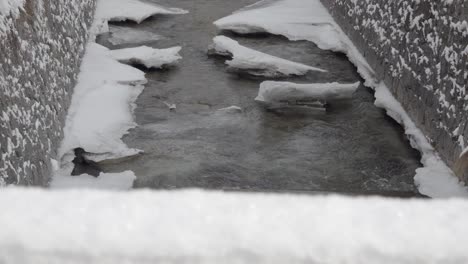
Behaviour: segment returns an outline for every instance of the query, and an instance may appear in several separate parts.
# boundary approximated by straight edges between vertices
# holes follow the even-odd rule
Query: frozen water
[[[227,61],[226,64],[232,69],[237,69],[244,70],[254,75],[269,77],[282,77],[292,75],[303,75],[310,71],[326,72],[325,70],[290,61],[280,58],[242,46],[236,41],[224,36],[218,36],[213,39],[213,44],[210,48],[210,53],[219,55],[232,57],[232,60]]]

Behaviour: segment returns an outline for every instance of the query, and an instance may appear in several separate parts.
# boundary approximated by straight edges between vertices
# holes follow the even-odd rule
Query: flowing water
[[[178,45],[182,46],[182,59],[177,67],[163,71],[148,71],[146,88],[137,101],[136,120],[139,125],[123,138],[129,146],[144,150],[145,154],[133,159],[106,167],[108,171],[133,170],[137,176],[134,188],[168,189],[194,187],[200,188],[247,191],[301,192],[311,193],[334,192],[352,194],[374,194],[407,197],[419,195],[414,184],[415,169],[420,166],[418,153],[410,147],[401,127],[388,117],[383,110],[374,106],[374,98],[371,90],[362,85],[350,100],[331,103],[326,112],[306,107],[291,107],[271,110],[254,101],[260,83],[266,79],[252,78],[245,74],[234,74],[227,71],[223,58],[207,56],[207,48],[218,33],[212,22],[256,1],[250,0],[162,0],[157,3],[188,9],[190,14],[177,16],[156,16],[139,25],[132,23],[120,23],[113,26],[114,36],[106,35],[99,38],[99,42],[113,49],[144,44],[156,48],[165,48]],[[243,45],[283,58],[328,70],[328,73],[312,72],[306,76],[282,79],[300,83],[325,82],[355,82],[361,80],[354,67],[344,55],[321,50],[311,43],[304,41],[292,42],[282,37],[265,34],[244,36],[221,32],[237,40]],[[242,113],[217,110],[233,105],[241,107]],[[165,103],[178,105],[176,111],[170,111]]]

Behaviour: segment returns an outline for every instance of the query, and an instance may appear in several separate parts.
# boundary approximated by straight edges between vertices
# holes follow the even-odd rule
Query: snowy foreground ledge
[[[271,103],[287,101],[308,101],[319,100],[323,101],[336,100],[351,98],[353,94],[359,86],[360,82],[351,84],[329,83],[300,84],[288,82],[265,81],[261,83],[258,95],[254,100],[261,102],[267,102]]]
[[[416,171],[415,182],[420,193],[436,198],[453,197],[468,197],[468,188],[461,183],[451,170],[441,159],[436,151],[408,115],[400,103],[394,98],[389,89],[382,81],[376,78],[376,74],[356,47],[334,20],[319,0],[280,0],[276,2],[261,1],[257,3],[219,20],[214,23],[219,29],[230,30],[243,34],[250,33],[262,33],[266,32],[284,36],[291,40],[307,40],[313,42],[323,49],[344,52],[352,63],[357,67],[359,73],[365,81],[365,85],[376,90],[376,105],[385,109],[387,113],[404,127],[406,135],[410,139],[412,146],[420,151],[422,155],[421,163],[425,166]]]
[[[370,263],[374,264],[385,263],[413,264],[418,263],[468,263],[468,227],[468,200],[406,200],[375,198],[350,198],[335,196],[317,196],[246,194],[194,191],[158,192],[145,191],[128,193],[81,191],[56,192],[40,190],[6,189],[0,193],[0,227],[0,263],[10,264],[39,263],[113,263],[342,263]],[[31,207],[31,201],[40,201],[41,206]]]
[[[210,48],[209,53],[232,57],[232,60],[226,61],[227,64],[231,70],[243,70],[253,75],[269,77],[283,77],[293,75],[304,75],[310,71],[326,72],[325,70],[298,63],[273,56],[242,46],[236,41],[224,36],[218,36],[213,39],[213,44]]]

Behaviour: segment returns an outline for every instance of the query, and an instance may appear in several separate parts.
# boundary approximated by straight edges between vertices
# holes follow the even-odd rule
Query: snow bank
[[[63,155],[77,147],[83,147],[86,151],[94,153],[113,153],[117,156],[123,156],[131,154],[137,150],[129,150],[120,138],[131,128],[135,126],[132,116],[133,102],[143,89],[142,85],[146,83],[144,72],[120,63],[113,59],[108,49],[95,43],[90,43],[87,47],[83,60],[77,86],[75,88],[65,128],[65,138],[59,153]]]
[[[310,71],[326,72],[325,70],[290,61],[263,53],[243,46],[236,41],[224,36],[218,36],[213,39],[213,44],[210,48],[210,53],[232,57],[232,60],[225,62],[231,69],[244,70],[253,75],[269,77],[280,77],[294,75],[303,75]]]
[[[166,7],[152,3],[147,3],[136,0],[98,0],[95,16],[95,22],[92,31],[94,35],[95,35],[109,31],[108,24],[109,21],[123,21],[130,20],[139,23],[152,16],[160,14],[163,15],[170,15],[185,14],[189,12],[183,9]]]
[[[148,68],[161,68],[173,65],[177,63],[182,57],[178,54],[182,47],[174,47],[166,49],[155,49],[150,47],[144,46],[139,46],[139,47],[114,50],[111,51],[111,56],[120,62],[130,64],[139,64],[143,65]]]
[[[387,87],[377,78],[375,73],[357,48],[337,24],[319,0],[281,0],[277,2],[263,1],[215,22],[216,26],[221,29],[231,30],[240,33],[250,33],[267,32],[284,36],[291,40],[308,40],[314,42],[321,48],[344,52],[352,63],[357,67],[359,73],[365,81],[365,85],[376,90],[376,105],[386,109],[389,115],[397,121],[405,128],[405,132],[415,148],[421,151],[422,157],[421,163],[425,166],[416,171],[415,181],[420,192],[431,197],[468,196],[468,189],[461,184],[458,179],[440,158],[423,133],[419,130],[403,108],[393,96]]]
[[[114,59],[108,49],[95,43],[89,43],[82,63],[77,85],[75,87],[64,130],[64,139],[59,152],[61,159],[61,167],[54,175],[51,186],[59,188],[85,186],[95,188],[114,188],[126,189],[130,188],[135,177],[132,172],[126,172],[120,175],[111,175],[101,174],[99,180],[89,176],[69,177],[72,167],[71,161],[74,157],[68,157],[74,148],[81,147],[91,153],[101,154],[102,159],[109,159],[135,155],[141,151],[128,148],[121,138],[131,128],[135,126],[132,114],[134,102],[143,89],[146,80],[143,72],[129,66],[120,63]],[[115,179],[115,183],[111,183],[112,179]]]
[[[39,263],[213,263],[386,263],[412,264],[417,263],[468,263],[468,228],[468,200],[406,200],[375,198],[357,198],[286,195],[242,194],[194,191],[156,192],[145,191],[125,193],[116,192],[70,191],[65,192],[17,189],[6,189],[0,193],[0,227],[0,262],[8,264]],[[31,201],[40,201],[41,206],[31,207]]]
[[[220,30],[230,30],[241,34],[254,33],[262,33],[267,32],[278,35],[282,35],[291,40],[307,40],[316,43],[320,48],[338,51],[344,51],[345,49],[341,42],[339,33],[336,29],[334,21],[325,8],[318,0],[291,0],[269,1],[264,0],[245,9],[213,22]]]
[[[255,99],[256,101],[265,102],[297,101],[319,100],[324,101],[344,99],[351,98],[353,94],[359,86],[360,82],[352,84],[328,83],[300,84],[288,82],[265,81],[261,83],[258,95]]]

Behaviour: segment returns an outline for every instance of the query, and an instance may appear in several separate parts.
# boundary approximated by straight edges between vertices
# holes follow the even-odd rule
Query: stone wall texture
[[[87,33],[93,18],[95,0],[25,0],[22,8],[0,15],[0,179],[0,185],[10,184],[33,185],[47,185],[51,174],[51,159],[55,158],[56,153],[63,136],[62,130],[71,98],[88,35]]]
[[[468,96],[467,91],[468,69],[468,3],[460,0],[323,0],[321,2],[327,7],[336,21],[355,44],[376,72],[378,77],[385,82],[399,102],[403,105],[411,117],[432,143],[446,163],[451,166],[460,178],[468,183],[468,154],[464,161],[459,158],[462,150],[468,147]]]

